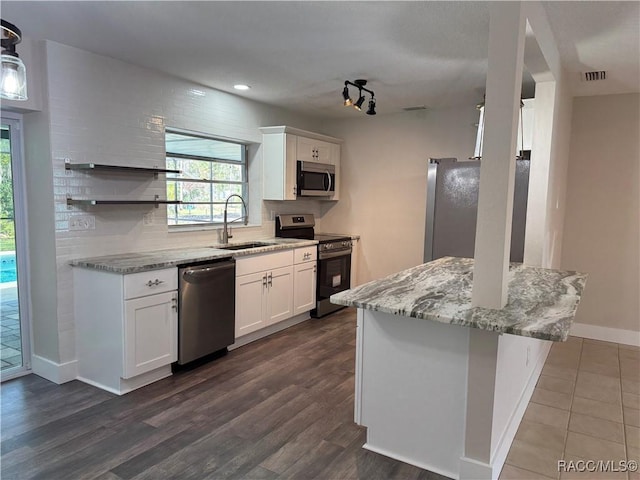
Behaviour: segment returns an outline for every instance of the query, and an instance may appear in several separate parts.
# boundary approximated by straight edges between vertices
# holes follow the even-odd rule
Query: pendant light
[[[482,154],[484,134],[485,114],[485,98],[481,102],[476,105],[476,109],[480,112],[480,116],[478,125],[478,130],[475,149],[474,156],[467,158],[470,160],[481,160]],[[523,111],[524,103],[521,98],[519,109],[519,132],[521,147],[519,154],[516,156],[516,160],[521,160],[526,159],[524,149],[524,139],[523,122],[524,124]]]
[[[27,100],[27,92],[26,69],[24,64],[16,52],[16,45],[22,41],[22,34],[19,28],[1,18],[1,26],[2,34],[0,42],[2,47],[1,58],[0,98],[8,100],[17,100],[22,101]]]

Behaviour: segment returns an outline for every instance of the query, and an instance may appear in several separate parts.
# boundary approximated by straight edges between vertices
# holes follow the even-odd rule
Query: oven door
[[[316,309],[312,310],[311,316],[316,317],[320,317],[341,309],[345,307],[339,305],[331,304],[329,297],[334,294],[346,290],[350,289],[351,252],[351,248],[347,248],[342,250],[320,253],[318,257],[317,296],[317,304]]]
[[[310,162],[297,161],[297,168],[298,196],[332,196],[335,192],[335,166],[333,165]]]

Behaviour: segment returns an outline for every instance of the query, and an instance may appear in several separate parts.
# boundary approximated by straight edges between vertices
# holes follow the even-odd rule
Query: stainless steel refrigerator
[[[426,225],[424,259],[425,263],[445,256],[451,256],[472,258],[474,254],[478,200],[480,173],[480,160],[459,162],[454,158],[444,158],[442,159],[431,159],[428,168]],[[525,228],[530,160],[516,160],[516,166],[510,262],[523,262]]]

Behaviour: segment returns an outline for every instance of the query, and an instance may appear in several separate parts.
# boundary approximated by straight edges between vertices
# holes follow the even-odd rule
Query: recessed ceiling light
[[[237,84],[233,86],[235,87],[234,88],[238,90],[245,91],[250,89],[251,87],[247,85],[243,84]]]

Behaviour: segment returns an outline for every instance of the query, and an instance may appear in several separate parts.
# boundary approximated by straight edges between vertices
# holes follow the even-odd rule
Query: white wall
[[[463,161],[473,154],[478,113],[473,104],[465,107],[408,112],[395,115],[368,116],[359,114],[354,118],[326,124],[324,130],[331,135],[344,139],[341,154],[342,189],[341,200],[334,205],[326,205],[318,229],[328,232],[353,233],[361,235],[357,276],[359,284],[423,263],[426,202],[427,168],[429,157],[456,157]]]
[[[640,94],[634,94],[585,97],[574,98],[564,238],[563,243],[562,268],[583,271],[589,273],[586,288],[575,319],[579,324],[638,332],[640,328],[640,242]]]
[[[268,209],[261,202],[262,169],[259,126],[286,124],[318,132],[318,125],[310,118],[211,89],[117,60],[47,41],[44,48],[47,77],[43,113],[33,114],[33,124],[42,126],[33,132],[39,136],[26,148],[27,162],[41,165],[42,170],[28,169],[28,180],[35,188],[31,209],[49,217],[55,212],[55,232],[40,227],[39,244],[48,251],[55,245],[55,264],[38,270],[38,276],[52,280],[47,287],[54,298],[34,296],[34,354],[62,364],[75,360],[72,269],[67,262],[75,258],[176,247],[209,245],[218,241],[218,230],[170,233],[166,225],[166,210],[160,207],[122,205],[83,208],[66,206],[66,196],[151,199],[156,193],[164,197],[164,181],[145,177],[127,177],[120,174],[89,174],[64,170],[64,158],[72,161],[141,166],[163,166],[165,161],[164,129],[168,126],[251,142],[250,178],[251,220],[255,227],[234,229],[235,240],[273,236],[274,225]],[[70,215],[95,215],[95,230],[72,232],[68,231]],[[318,203],[302,202],[295,205],[271,205],[269,209],[319,212]],[[154,213],[154,225],[143,226],[143,214]],[[50,137],[50,152],[46,151],[46,136]]]

